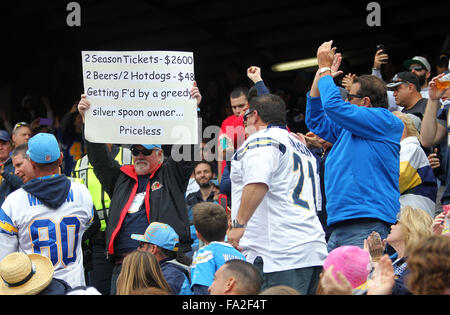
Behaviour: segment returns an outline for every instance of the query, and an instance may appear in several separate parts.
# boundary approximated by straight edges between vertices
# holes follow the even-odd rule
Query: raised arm
[[[372,69],[372,75],[379,77],[381,79],[382,79],[381,70],[381,65],[386,64],[388,60],[388,54],[385,53],[383,49],[378,49],[374,57],[374,61]]]
[[[255,85],[256,91],[257,89],[257,94],[258,96],[271,93],[270,92],[269,90],[266,86],[262,78],[261,73],[261,69],[256,66],[252,66],[247,69],[247,76]]]
[[[115,183],[120,172],[120,165],[111,155],[105,144],[99,143],[92,143],[85,139],[83,140],[87,148],[88,158],[90,163],[93,167],[95,175],[99,180],[102,186],[111,198],[114,189]],[[91,105],[85,94],[82,94],[78,106],[78,110],[82,116],[83,124],[85,121],[85,114]],[[83,139],[84,137],[84,124],[83,126]]]
[[[358,136],[376,140],[390,136],[393,127],[397,133],[401,127],[403,130],[403,126],[399,120],[392,116],[388,111],[381,108],[375,108],[363,106],[359,106],[342,100],[339,88],[335,84],[332,78],[332,70],[326,70],[332,66],[335,55],[336,48],[332,46],[332,41],[323,43],[318,49],[317,56],[318,63],[320,68],[319,73],[321,77],[317,85],[320,92],[320,96],[326,116],[340,127],[345,129]],[[377,92],[382,93],[381,85]],[[328,141],[333,142],[325,138],[317,134]]]
[[[318,86],[319,79],[326,75],[331,75],[333,78],[343,73],[339,69],[342,59],[341,53],[335,53],[335,48],[331,49],[331,45],[332,41],[326,42],[319,47],[317,56],[319,68],[316,73],[311,89],[307,95],[307,106],[305,118],[305,122],[310,130],[324,139],[332,143],[335,143],[339,135],[341,128],[331,121],[325,113],[322,105],[323,103]],[[327,46],[330,52],[324,53],[323,51],[323,46]],[[331,69],[327,71],[323,71],[327,68]]]
[[[311,97],[316,97],[320,96],[320,92],[318,88],[318,83],[320,78],[325,75],[330,75],[334,78],[342,74],[344,72],[339,69],[342,61],[342,57],[340,53],[335,53],[336,47],[331,48],[332,40],[328,42],[325,42],[319,47],[317,52],[318,70],[316,73],[311,89],[310,94]],[[331,69],[328,71],[323,71],[327,68]]]
[[[444,90],[441,90],[436,87],[436,81],[441,78],[445,74],[442,74],[432,79],[429,84],[429,97],[422,121],[420,135],[420,140],[422,145],[426,147],[433,146],[440,142],[447,134],[447,128],[437,122],[437,112],[440,106],[439,100],[448,89]]]

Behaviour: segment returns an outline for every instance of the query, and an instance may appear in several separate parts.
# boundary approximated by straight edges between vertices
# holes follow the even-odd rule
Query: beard
[[[210,181],[205,179],[198,181],[197,182],[200,188],[207,188],[211,186]]]
[[[200,188],[209,188],[211,186],[209,182],[207,183],[205,183],[199,184]]]
[[[137,175],[145,175],[149,173],[149,168],[150,164],[148,161],[144,160],[136,160],[134,164],[135,171]]]
[[[426,80],[426,73],[422,74],[424,75],[419,75],[417,76],[419,80],[419,84],[421,87],[425,84]]]

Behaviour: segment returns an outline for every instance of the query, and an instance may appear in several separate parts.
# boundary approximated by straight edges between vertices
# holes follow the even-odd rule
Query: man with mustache
[[[196,164],[194,171],[194,176],[195,180],[199,186],[200,190],[196,192],[189,194],[186,198],[188,205],[192,206],[198,202],[209,201],[213,202],[214,198],[213,186],[211,181],[215,175],[212,170],[212,166],[209,162],[205,161],[201,161]]]
[[[168,224],[176,231],[180,239],[180,250],[183,254],[191,249],[190,245],[189,226],[184,196],[188,182],[194,167],[193,158],[188,161],[183,160],[176,162],[170,156],[166,161],[160,144],[135,144],[130,147],[133,157],[133,164],[120,166],[109,153],[105,144],[91,143],[85,139],[88,153],[88,158],[100,183],[111,198],[110,209],[106,230],[106,246],[108,258],[115,264],[111,282],[111,295],[115,294],[116,281],[121,269],[123,258],[138,247],[138,241],[131,239],[131,234],[143,234],[150,223],[156,221]],[[90,109],[90,102],[83,93],[78,108],[84,122],[86,110]],[[196,99],[198,105],[202,99],[198,88],[195,84],[190,92],[192,97]]]

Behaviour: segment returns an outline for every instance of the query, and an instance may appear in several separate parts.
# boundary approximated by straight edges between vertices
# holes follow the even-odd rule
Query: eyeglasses
[[[356,94],[348,94],[348,100],[350,101],[354,99],[352,98],[364,98],[364,96]]]
[[[148,156],[151,155],[153,150],[151,149],[145,149],[139,150],[138,148],[134,147],[131,150],[131,152],[133,156],[138,156],[141,152],[144,156]]]
[[[409,71],[414,71],[412,70],[419,71],[420,71],[424,69],[422,66],[411,66],[410,68],[409,66]]]
[[[28,126],[30,125],[26,122],[19,122],[17,123],[16,123],[13,129],[14,131],[19,128],[24,126]]]
[[[251,111],[248,109],[243,116],[243,121],[246,122],[248,118],[255,110],[251,110]]]

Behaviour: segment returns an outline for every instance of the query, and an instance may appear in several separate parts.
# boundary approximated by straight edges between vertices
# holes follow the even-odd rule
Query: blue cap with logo
[[[39,133],[29,139],[28,144],[28,149],[27,154],[31,160],[37,163],[47,164],[55,161],[59,158],[61,154],[58,142],[54,135],[49,133]]]
[[[132,234],[131,237],[132,239],[144,242],[153,244],[171,251],[178,251],[179,240],[179,236],[172,227],[166,224],[158,222],[152,222],[147,228],[144,235],[138,234]]]

